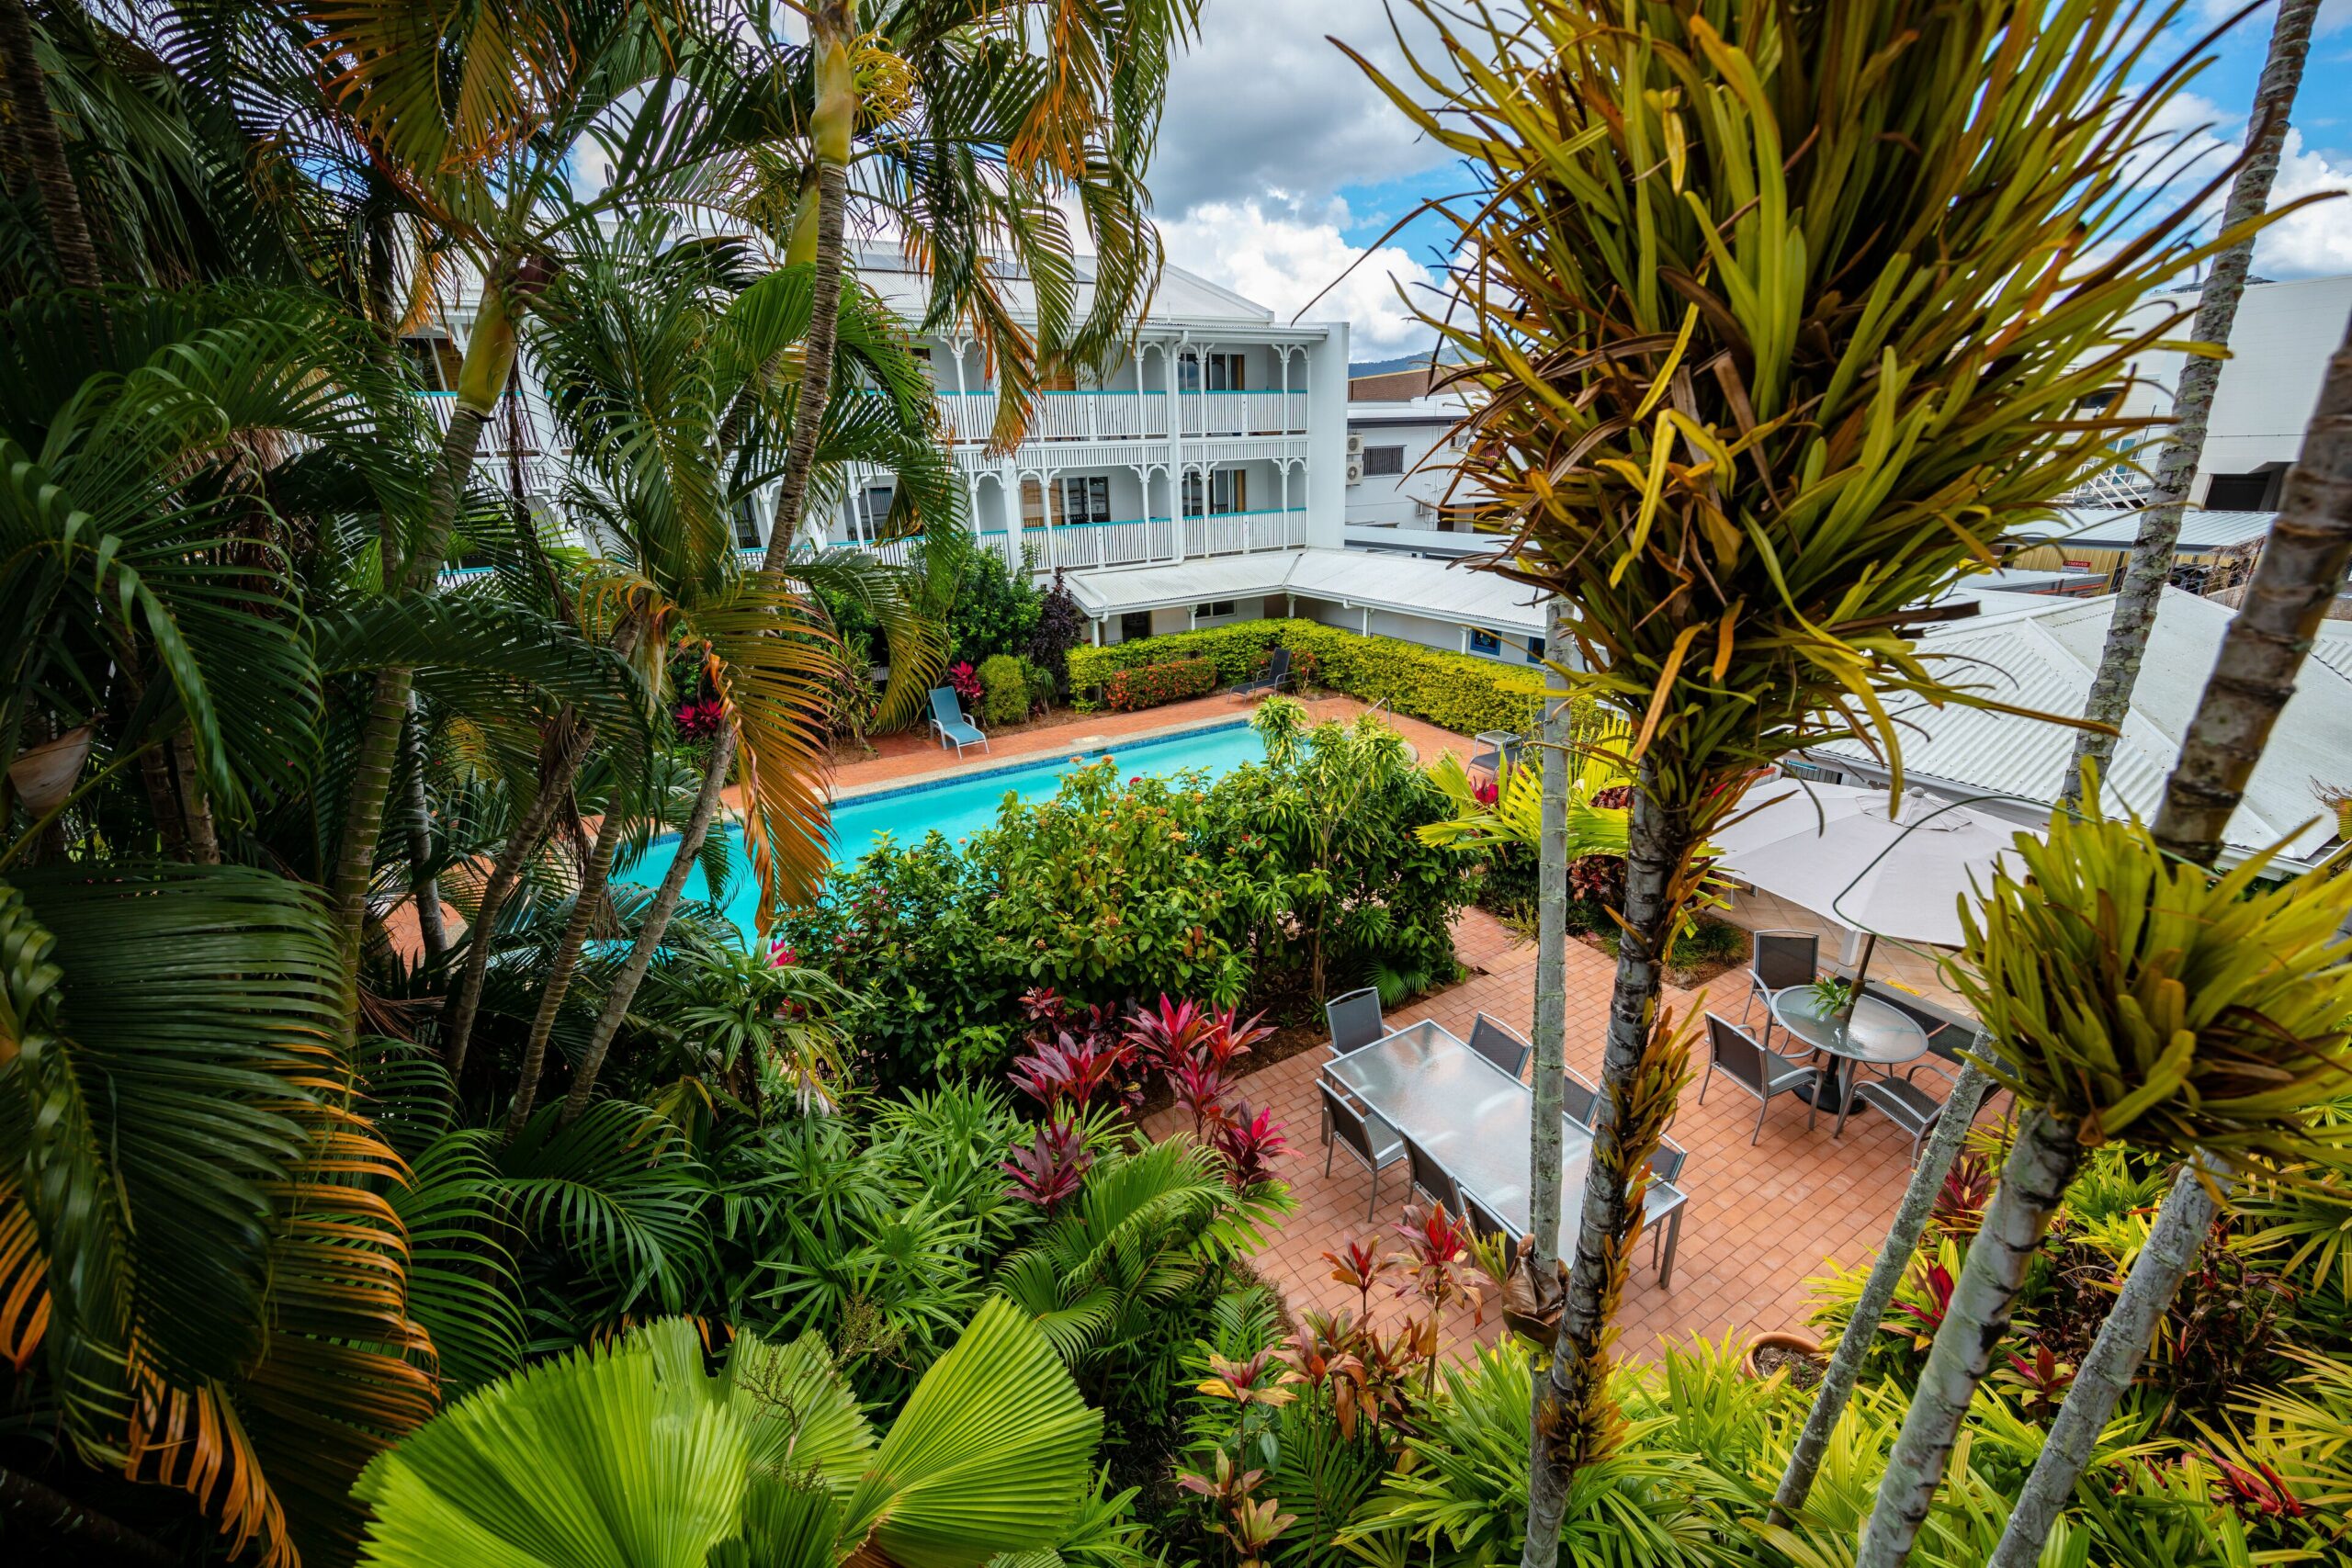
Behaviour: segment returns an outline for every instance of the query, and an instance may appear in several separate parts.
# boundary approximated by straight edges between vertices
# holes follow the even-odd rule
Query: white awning
[[[1543,636],[1545,615],[1537,592],[1490,573],[1441,561],[1359,550],[1309,549],[1200,558],[1151,566],[1070,574],[1066,585],[1091,617],[1242,597],[1286,593],[1494,631]]]

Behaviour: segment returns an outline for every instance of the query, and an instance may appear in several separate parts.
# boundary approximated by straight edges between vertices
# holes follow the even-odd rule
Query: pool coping
[[[956,764],[913,777],[881,781],[828,793],[832,806],[896,794],[912,794],[1003,773],[1025,771],[1044,763],[1067,762],[1073,755],[1097,758],[1137,746],[1249,725],[1248,710],[1229,716],[1191,721],[1111,737],[1096,734],[1077,734],[1058,747],[1041,747],[1000,758],[989,755],[978,761]]]

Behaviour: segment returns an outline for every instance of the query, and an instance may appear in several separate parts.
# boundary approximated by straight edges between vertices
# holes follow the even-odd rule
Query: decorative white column
[[[1006,526],[1006,546],[1011,570],[1018,576],[1024,569],[1023,521],[1022,513],[1020,478],[1013,460],[1008,456],[998,462],[998,478]]]
[[[1175,344],[1163,344],[1162,350],[1169,391],[1169,439],[1170,511],[1171,521],[1171,559],[1180,563],[1186,558],[1185,525],[1182,511],[1182,475],[1183,463],[1181,402],[1181,381],[1178,360],[1184,348],[1181,340]]]

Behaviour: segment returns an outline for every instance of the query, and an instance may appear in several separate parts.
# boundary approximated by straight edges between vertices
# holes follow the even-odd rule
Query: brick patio
[[[1753,1148],[1757,1102],[1719,1077],[1702,1106],[1690,1089],[1668,1134],[1690,1151],[1682,1183],[1689,1194],[1670,1291],[1660,1289],[1644,1245],[1618,1319],[1625,1351],[1649,1354],[1661,1337],[1748,1336],[1763,1330],[1801,1327],[1806,1309],[1804,1281],[1830,1258],[1849,1266],[1873,1257],[1908,1179],[1909,1143],[1881,1118],[1860,1113],[1835,1141],[1826,1119],[1808,1134],[1804,1103],[1787,1096],[1775,1100]],[[1279,1166],[1298,1206],[1252,1260],[1295,1311],[1355,1308],[1354,1292],[1331,1280],[1321,1254],[1351,1237],[1370,1235],[1393,1251],[1406,1186],[1401,1163],[1384,1172],[1378,1219],[1364,1221],[1370,1178],[1342,1153],[1325,1178],[1315,1078],[1325,1055],[1319,1049],[1272,1065],[1245,1078],[1241,1092],[1252,1106],[1269,1106],[1287,1123],[1294,1150]],[[1482,1010],[1527,1035],[1532,1019],[1535,950],[1490,918],[1472,909],[1457,923],[1457,948],[1473,977],[1391,1015],[1392,1025],[1432,1019],[1463,1039]],[[1613,961],[1574,941],[1567,950],[1567,1057],[1570,1066],[1597,1082]],[[1457,1350],[1470,1339],[1491,1344],[1501,1332],[1491,1310],[1483,1327],[1474,1329],[1467,1313],[1450,1314],[1446,1337]],[[1713,983],[1717,1010],[1736,1020],[1742,983],[1736,974]],[[1152,1136],[1167,1136],[1182,1123],[1182,1113],[1169,1111],[1147,1124]],[[1679,1011],[1694,1005],[1692,994],[1668,987],[1666,999]],[[1394,1299],[1374,1317],[1393,1322],[1409,1304]],[[1704,1072],[1703,1047],[1694,1051],[1694,1073]]]

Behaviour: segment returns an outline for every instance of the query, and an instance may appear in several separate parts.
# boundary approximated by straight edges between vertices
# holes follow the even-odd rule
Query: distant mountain
[[[1422,368],[1429,365],[1430,356],[1427,350],[1384,360],[1351,363],[1349,371],[1351,378],[1362,378]],[[1442,362],[1450,364],[1462,362],[1458,351],[1450,350],[1442,355]]]

